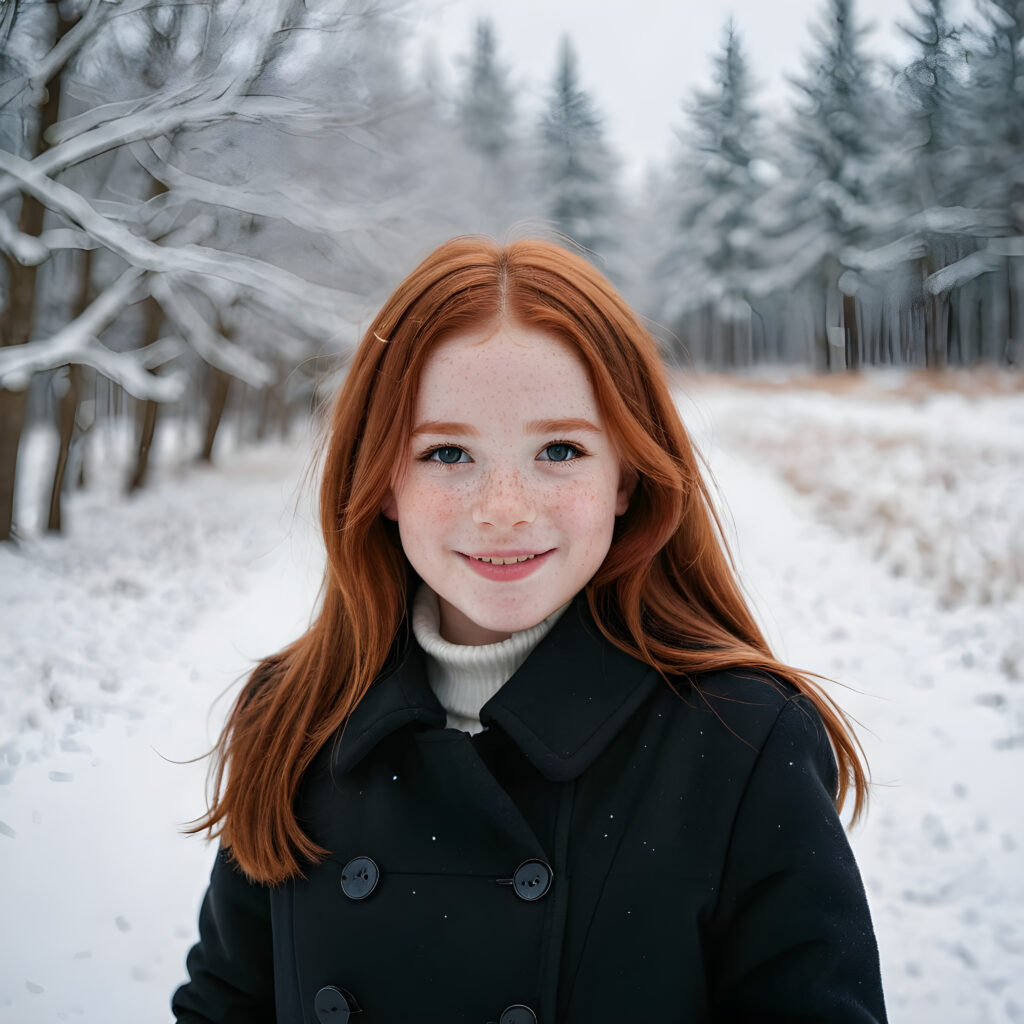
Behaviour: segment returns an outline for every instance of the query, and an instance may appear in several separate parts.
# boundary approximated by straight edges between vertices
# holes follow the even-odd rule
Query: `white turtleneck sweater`
[[[415,596],[412,611],[412,626],[415,637],[427,655],[427,673],[429,684],[447,714],[447,726],[474,734],[483,730],[479,717],[481,708],[520,667],[534,648],[547,634],[568,606],[564,605],[533,627],[514,633],[507,640],[485,645],[458,645],[443,639],[439,633],[440,611],[437,595],[425,584],[421,584]]]

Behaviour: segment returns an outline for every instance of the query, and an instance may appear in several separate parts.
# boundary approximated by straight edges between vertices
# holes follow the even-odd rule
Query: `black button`
[[[314,1008],[319,1024],[347,1024],[351,1014],[361,1012],[359,1007],[351,993],[336,986],[325,986],[316,993],[314,1001]]]
[[[527,901],[533,901],[539,899],[545,895],[550,887],[553,876],[552,870],[545,862],[538,860],[529,860],[522,863],[516,871],[513,878],[513,885],[516,895]],[[518,1019],[511,1024],[519,1024]]]
[[[499,1020],[499,1024],[537,1024],[537,1018],[535,1013],[529,1007],[522,1004],[515,1004],[505,1009],[502,1013]]]
[[[362,900],[371,894],[376,887],[379,877],[379,869],[373,860],[369,857],[361,856],[351,860],[342,868],[341,885],[343,893],[352,900]]]

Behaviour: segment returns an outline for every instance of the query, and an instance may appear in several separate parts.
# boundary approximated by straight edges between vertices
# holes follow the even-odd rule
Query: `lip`
[[[513,581],[525,578],[538,570],[556,549],[552,548],[542,552],[527,550],[490,551],[472,555],[459,552],[460,556],[465,560],[471,569],[484,578],[495,581]],[[523,561],[505,565],[499,565],[479,560],[483,558],[521,558],[525,556],[532,556]]]

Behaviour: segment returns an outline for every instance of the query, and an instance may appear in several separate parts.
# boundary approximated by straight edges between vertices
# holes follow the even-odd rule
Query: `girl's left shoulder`
[[[834,787],[837,768],[827,730],[813,701],[791,683],[764,671],[740,668],[703,673],[692,677],[671,679],[656,698],[659,713],[669,715],[673,721],[673,731],[682,743],[706,754],[713,753],[719,764],[732,763],[738,769],[750,769],[764,761],[781,761],[788,767],[800,764],[822,777],[829,789]]]

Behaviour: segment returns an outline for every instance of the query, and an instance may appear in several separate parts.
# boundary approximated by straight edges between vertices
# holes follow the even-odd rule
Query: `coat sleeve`
[[[189,952],[186,963],[190,978],[172,996],[172,1010],[179,1024],[271,1024],[275,1021],[271,924],[269,890],[246,879],[222,848],[218,853],[199,915],[199,941]]]
[[[723,873],[715,918],[710,982],[715,1006],[714,1020],[734,1024],[805,1021],[851,1024],[880,1024],[886,1020],[876,944],[863,885],[840,819],[832,803],[837,767],[825,728],[814,706],[805,696],[787,700],[758,756],[737,811]]]

